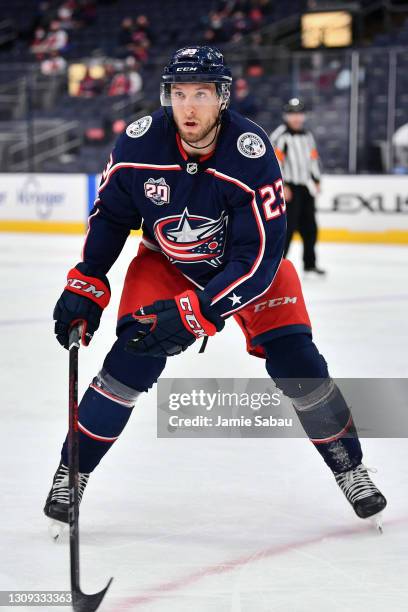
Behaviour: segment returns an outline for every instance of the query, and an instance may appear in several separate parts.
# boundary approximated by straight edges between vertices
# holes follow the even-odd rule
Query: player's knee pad
[[[326,362],[307,333],[279,338],[264,345],[267,355],[266,369],[282,392],[291,399],[303,427],[311,440],[316,444],[334,441],[345,435],[356,436],[350,410],[341,392],[329,375]]]
[[[362,460],[362,451],[350,409],[340,390],[329,376],[327,379],[320,379],[320,384],[315,389],[304,395],[292,399],[294,407],[304,430],[331,470],[336,473],[347,471],[359,465]]]
[[[141,392],[141,391],[136,390],[129,386],[124,384],[109,374],[109,373],[104,367],[93,380],[90,387],[113,401],[128,407],[132,408]]]
[[[127,342],[135,336],[135,332],[131,325],[118,327],[118,338],[104,360],[103,369],[114,379],[125,386],[135,391],[140,392],[148,391],[158,379],[164,368],[166,363],[166,358],[161,358],[135,355],[125,350]]]
[[[341,392],[329,376],[328,378],[318,380],[316,388],[303,395],[295,398],[291,398],[295,409],[302,425],[312,442],[319,444],[334,441],[339,438],[350,434],[355,435],[355,430],[350,410]]]
[[[79,449],[79,462],[81,471],[90,472],[95,468],[112,445],[119,437],[130,417],[136,400],[140,392],[119,381],[104,368],[98,374],[93,380],[83,396],[78,409]],[[67,440],[63,444],[62,455],[65,464],[68,459]]]
[[[319,386],[323,380],[329,378],[327,363],[314,344],[310,335],[302,333],[280,337],[263,344],[267,356],[266,367],[268,373],[285,395],[292,399],[301,396],[305,396]]]

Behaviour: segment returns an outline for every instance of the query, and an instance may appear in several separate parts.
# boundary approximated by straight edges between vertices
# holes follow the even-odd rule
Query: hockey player
[[[161,110],[133,122],[118,140],[103,175],[91,216],[81,261],[68,272],[67,284],[54,309],[56,339],[67,349],[70,326],[82,322],[82,344],[87,346],[98,328],[103,310],[111,299],[107,273],[119,255],[131,229],[142,227],[143,237],[137,255],[129,265],[119,308],[116,340],[79,405],[79,439],[80,499],[90,475],[124,429],[137,399],[150,389],[165,368],[166,358],[185,350],[197,340],[222,332],[226,318],[234,317],[245,335],[248,353],[265,359],[266,370],[292,402],[304,428],[358,516],[365,519],[382,511],[387,501],[372,482],[362,462],[362,452],[349,408],[328,372],[327,365],[312,340],[311,327],[295,268],[283,256],[286,226],[282,178],[274,152],[266,133],[257,125],[228,109],[232,76],[219,51],[210,47],[191,47],[178,50],[164,69],[161,84]],[[44,510],[48,518],[68,522],[68,460],[66,439]],[[297,298],[269,309],[281,296]]]

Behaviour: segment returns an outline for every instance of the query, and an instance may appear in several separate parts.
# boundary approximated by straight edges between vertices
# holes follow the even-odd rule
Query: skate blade
[[[321,281],[326,279],[328,275],[324,274],[320,274],[313,272],[308,271],[304,271],[302,276],[302,280],[309,282],[321,282]]]
[[[54,519],[50,519],[49,522],[48,527],[48,531],[51,538],[56,542],[60,540],[64,532],[67,527],[67,524],[60,521],[58,521]]]
[[[378,532],[379,534],[383,534],[382,512],[380,512],[376,514],[368,518],[368,519],[373,526]]]

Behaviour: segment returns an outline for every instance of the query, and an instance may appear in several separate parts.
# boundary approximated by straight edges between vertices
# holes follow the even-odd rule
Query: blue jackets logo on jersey
[[[181,215],[175,215],[159,219],[154,226],[154,235],[163,252],[171,262],[192,263],[205,262],[212,266],[216,267],[220,265],[225,246],[227,218],[225,210],[217,220],[195,214],[191,215],[186,207]]]

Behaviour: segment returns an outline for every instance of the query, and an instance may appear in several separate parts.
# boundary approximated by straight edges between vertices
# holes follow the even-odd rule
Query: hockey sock
[[[362,451],[350,410],[341,392],[329,376],[326,363],[308,334],[295,334],[278,338],[263,345],[267,354],[266,369],[282,392],[291,399],[297,414],[306,433],[331,470],[336,473],[348,471],[362,462]]]
[[[118,331],[118,338],[107,355],[101,371],[94,379],[82,399],[79,406],[79,472],[89,473],[96,467],[121,433],[129,419],[136,400],[140,393],[147,391],[157,380],[165,366],[166,359],[147,357],[135,356],[125,351],[126,344],[131,337],[132,331],[129,327],[123,326]],[[68,447],[66,438],[62,448],[62,462],[68,466]]]
[[[84,395],[78,409],[79,445],[79,472],[89,473],[95,468],[117,439],[127,423],[132,411],[138,392],[126,387],[108,375],[103,369],[94,379]],[[62,447],[61,457],[64,464],[68,466],[68,435]]]
[[[315,379],[317,387],[306,395],[292,399],[293,404],[302,425],[308,436],[331,470],[336,473],[348,471],[361,463],[362,459],[362,452],[357,433],[350,410],[341,392],[330,377],[325,379]]]

